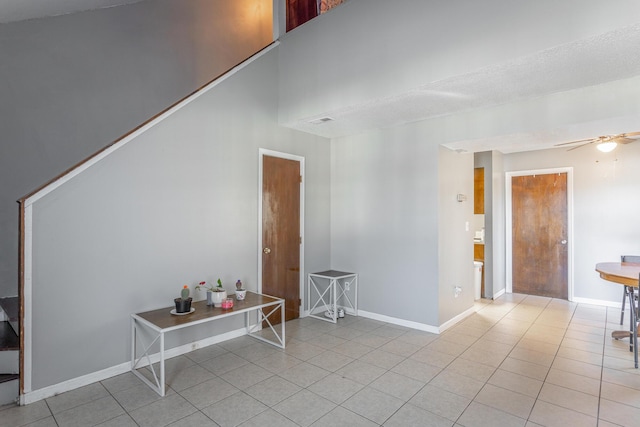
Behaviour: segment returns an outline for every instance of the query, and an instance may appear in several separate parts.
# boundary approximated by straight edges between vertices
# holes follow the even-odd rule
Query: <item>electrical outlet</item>
[[[454,291],[454,297],[457,298],[458,298],[462,291],[462,288],[458,286],[455,286]]]

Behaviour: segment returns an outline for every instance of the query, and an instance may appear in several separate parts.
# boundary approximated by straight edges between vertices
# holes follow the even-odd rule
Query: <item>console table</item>
[[[308,316],[333,323],[337,323],[338,313],[338,301],[342,299],[349,305],[344,309],[351,309],[349,313],[357,316],[357,295],[358,275],[355,273],[344,272],[333,270],[329,270],[321,272],[308,274],[307,290],[308,300]],[[324,316],[327,311],[331,317]],[[312,306],[312,299],[317,298]]]
[[[191,305],[196,311],[185,315],[174,315],[170,314],[172,307],[168,307],[160,309],[131,315],[131,371],[144,382],[161,396],[165,396],[165,334],[170,332],[236,315],[245,314],[245,326],[248,335],[281,348],[285,348],[285,324],[284,299],[251,292],[247,292],[244,300],[239,301],[234,299],[234,305],[230,310],[206,305],[206,301],[198,301]],[[152,346],[159,341],[159,356],[159,376],[156,372],[151,361],[149,352]],[[136,370],[143,359],[147,361],[153,375],[155,383],[149,380]],[[257,334],[256,331],[262,329],[263,322],[268,325],[276,339],[271,340]],[[274,327],[268,318],[276,312],[280,307],[280,334]],[[138,329],[150,332],[152,336],[145,343],[144,334],[138,333]],[[138,340],[140,342],[143,352],[140,357],[136,357]],[[257,312],[256,323],[251,323],[250,312]]]

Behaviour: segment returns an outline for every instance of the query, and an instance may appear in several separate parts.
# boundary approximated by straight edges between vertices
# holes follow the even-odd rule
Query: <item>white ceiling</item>
[[[76,12],[109,7],[137,2],[142,0],[0,0],[0,23],[5,23],[30,19],[67,14]]]
[[[298,119],[288,125],[299,130],[330,138],[360,133],[371,129],[392,127],[400,124],[499,107],[558,94],[611,83],[640,76],[640,23],[597,36],[544,50],[531,55],[431,83],[394,96]],[[444,145],[452,149],[476,152],[495,149],[505,153],[550,148],[557,143],[593,137],[603,134],[640,131],[640,116],[632,114],[624,117],[618,116],[552,130],[534,133],[508,134],[503,138],[479,139],[460,141]],[[622,98],[628,95],[637,98],[637,93],[611,93],[617,97],[617,102],[628,102]],[[334,120],[317,124],[312,121],[327,116]]]
[[[470,113],[488,108],[499,108],[585,88],[609,85],[613,82],[640,77],[640,23],[590,38],[555,47],[507,62],[430,83],[393,96],[318,114],[313,117],[302,117],[287,126],[306,132],[330,138],[360,133],[368,130],[390,127],[405,123]],[[640,110],[638,99],[639,92],[622,90],[611,95],[617,102],[632,106],[630,114],[595,118],[587,123],[575,123],[547,130],[512,133],[499,137],[458,140],[444,145],[452,149],[476,152],[496,149],[505,153],[549,148],[557,143],[607,134],[640,131]],[[143,0],[0,0],[0,23],[65,14],[138,2]],[[322,117],[332,117],[333,121],[317,124],[309,122]]]

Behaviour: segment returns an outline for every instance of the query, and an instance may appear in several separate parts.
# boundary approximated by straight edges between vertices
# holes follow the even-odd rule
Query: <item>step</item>
[[[5,314],[9,321],[9,322],[16,334],[19,334],[19,310],[20,306],[19,297],[15,296],[16,297],[6,297],[0,298],[0,307]]]
[[[19,373],[19,351],[0,351],[0,375],[15,374]]]
[[[0,374],[0,384],[10,381],[19,379],[19,374]]]
[[[0,351],[6,351],[19,350],[19,339],[17,335],[11,325],[6,321],[0,323]]]
[[[9,319],[9,321],[18,321],[19,317],[19,308],[20,306],[19,301],[19,297],[15,296],[16,297],[6,297],[0,298],[0,307],[4,311],[6,315]]]
[[[14,375],[0,374],[0,406],[5,405],[16,402],[19,395],[19,375]]]

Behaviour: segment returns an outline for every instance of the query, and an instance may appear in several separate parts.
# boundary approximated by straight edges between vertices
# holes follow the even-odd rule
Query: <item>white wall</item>
[[[18,211],[16,201],[96,152],[198,88],[272,42],[271,14],[272,2],[268,0],[154,0],[128,5],[47,18],[0,24],[0,128],[2,132],[0,151],[0,296],[18,295]]]
[[[445,148],[439,147],[438,178],[439,195],[438,200],[438,273],[439,283],[438,287],[439,325],[443,324],[472,307],[474,302],[473,225],[474,157],[471,153],[458,153]],[[458,202],[457,194],[465,195],[467,199],[463,202]],[[463,291],[456,296],[454,291],[455,287],[460,287]]]
[[[491,185],[492,199],[490,200],[491,208],[491,231],[490,235],[491,241],[491,293],[487,296],[490,298],[500,294],[506,290],[506,260],[505,197],[504,199],[505,189],[504,154],[494,151],[491,153],[492,163]]]
[[[607,154],[597,151],[593,145],[575,150],[557,149],[505,155],[504,160],[505,171],[517,171],[572,166],[574,170],[574,238],[573,242],[574,254],[574,296],[579,299],[620,303],[622,291],[620,286],[600,279],[594,269],[597,262],[610,261],[618,261],[621,254],[640,254],[640,229],[637,218],[640,211],[640,167],[640,141],[628,145],[620,146],[612,152]]]
[[[265,148],[295,154],[310,159],[306,164],[306,264],[302,274],[329,262],[329,142],[321,138],[277,127],[277,52],[276,48],[196,100],[34,204],[33,209],[33,359],[32,382],[35,390],[126,362],[130,351],[130,313],[171,305],[183,284],[195,285],[200,280],[212,281],[220,277],[230,287],[239,278],[251,290],[256,290],[259,255],[258,240],[258,149]],[[169,345],[184,344],[206,336],[201,329],[182,333],[170,340]],[[240,327],[241,319],[231,319],[216,326],[215,332],[223,332]]]
[[[475,167],[484,167],[484,200],[485,222],[484,261],[483,265],[485,285],[485,298],[491,298],[502,293],[506,287],[505,274],[505,208],[504,185],[505,179],[503,165],[503,154],[496,151],[477,153],[475,155]]]

